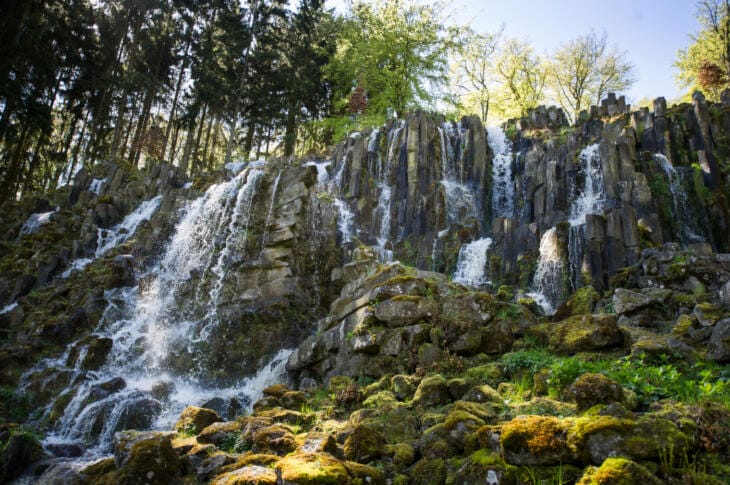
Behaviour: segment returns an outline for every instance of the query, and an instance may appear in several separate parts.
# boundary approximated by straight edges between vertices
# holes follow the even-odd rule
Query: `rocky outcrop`
[[[396,263],[383,265],[371,260],[361,260],[345,266],[345,272],[349,272],[347,267],[368,265],[370,271],[346,281],[339,298],[332,303],[329,316],[317,323],[317,331],[296,348],[289,358],[287,369],[298,374],[300,380],[319,380],[338,375],[378,377],[391,372],[403,373],[412,372],[418,367],[429,368],[437,366],[450,355],[469,356],[481,353],[500,354],[509,350],[514,340],[537,319],[526,307],[500,302],[487,293],[473,293],[463,286],[450,283],[442,274],[410,269]]]

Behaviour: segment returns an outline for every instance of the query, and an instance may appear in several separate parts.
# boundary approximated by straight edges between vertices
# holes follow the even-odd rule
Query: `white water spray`
[[[488,251],[492,244],[492,238],[482,238],[462,246],[459,253],[456,271],[453,280],[456,282],[476,286],[482,286],[490,283],[487,275]]]
[[[492,216],[510,218],[514,217],[514,186],[512,178],[512,144],[507,138],[505,133],[500,126],[489,126],[487,130],[488,143],[494,154],[494,158],[492,164]]]

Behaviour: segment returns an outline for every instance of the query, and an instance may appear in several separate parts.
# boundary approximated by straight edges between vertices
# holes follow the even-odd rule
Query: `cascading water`
[[[97,178],[93,179],[89,186],[89,191],[92,192],[97,195],[100,195],[102,188],[106,181],[105,179],[95,179]]]
[[[143,202],[133,211],[124,218],[120,223],[109,229],[97,228],[97,246],[93,258],[83,258],[73,261],[69,266],[62,274],[62,278],[68,278],[73,271],[80,270],[84,268],[94,260],[97,259],[124,242],[134,235],[138,227],[141,223],[150,219],[159,208],[162,202],[163,196],[157,196],[152,199]]]
[[[379,259],[383,262],[390,262],[393,258],[393,252],[387,246],[391,239],[391,230],[392,192],[393,187],[390,184],[390,180],[394,159],[401,141],[401,135],[404,129],[405,123],[401,121],[399,125],[389,134],[387,156],[384,163],[376,153],[376,161],[378,165],[378,180],[377,185],[379,192],[377,210],[380,222],[377,238],[377,251]],[[375,153],[376,143],[378,132],[377,129],[371,138],[369,149],[370,153]]]
[[[460,174],[455,165],[455,156],[453,147],[450,140],[454,136],[453,127],[448,121],[438,128],[441,141],[441,149],[443,177],[440,183],[444,188],[446,211],[449,224],[457,223],[469,217],[473,217],[477,215],[476,201],[477,199],[473,189],[468,185],[462,182]]]
[[[492,238],[483,238],[474,241],[461,247],[458,258],[457,266],[453,280],[456,282],[476,286],[482,286],[490,283],[487,274],[488,251],[492,243]]]
[[[31,214],[21,228],[19,235],[27,235],[32,234],[38,230],[41,226],[46,224],[50,222],[52,217],[58,210],[58,208],[54,210],[42,213],[37,213]]]
[[[74,443],[86,448],[86,459],[110,452],[113,432],[127,428],[169,429],[186,404],[201,405],[215,399],[226,402],[229,408],[245,406],[258,397],[264,387],[282,376],[289,350],[282,350],[255,376],[222,388],[206,384],[206,374],[197,361],[197,345],[216,330],[217,314],[210,309],[219,300],[221,283],[231,265],[232,254],[246,255],[247,228],[263,172],[249,167],[230,181],[213,186],[200,198],[189,203],[159,264],[139,279],[144,285],[107,291],[108,306],[95,332],[97,339],[109,339],[113,344],[104,364],[96,370],[86,370],[84,341],[71,345],[65,354],[57,359],[47,359],[21,379],[25,388],[54,368],[52,375],[70,375],[71,385],[44,411],[46,420],[52,412],[64,411],[46,437],[46,444]],[[195,291],[201,292],[208,288],[206,298],[190,298],[190,289],[197,283]]]
[[[677,233],[681,243],[685,244],[701,242],[705,240],[702,236],[697,233],[693,226],[693,222],[696,218],[693,213],[692,209],[687,198],[687,194],[682,182],[680,175],[664,154],[654,154],[654,159],[659,163],[667,178],[672,199],[673,213],[678,224]]]
[[[537,267],[528,296],[532,297],[541,308],[546,315],[551,315],[555,313],[557,304],[563,296],[563,281],[564,265],[560,254],[556,228],[551,228],[542,235],[539,248],[539,257],[537,263]]]
[[[568,241],[568,251],[570,266],[570,280],[574,292],[580,285],[585,249],[585,235],[586,215],[591,214],[599,214],[603,212],[605,205],[604,181],[599,150],[599,144],[593,144],[583,149],[579,156],[580,167],[578,175],[582,175],[580,184],[576,179],[571,188],[571,197],[573,201],[570,210],[570,227]]]
[[[514,186],[512,178],[512,144],[507,138],[505,133],[500,126],[489,126],[487,130],[488,143],[494,154],[494,158],[492,164],[492,216],[510,218],[514,217]]]
[[[321,190],[326,189],[329,179],[329,174],[326,168],[331,165],[331,161],[323,161],[319,162],[311,161],[305,164],[305,166],[315,166],[317,171],[317,187]]]

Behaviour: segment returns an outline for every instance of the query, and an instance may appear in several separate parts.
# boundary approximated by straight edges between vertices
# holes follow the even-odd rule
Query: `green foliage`
[[[350,14],[337,35],[336,51],[325,71],[336,88],[336,105],[341,113],[349,103],[349,98],[354,87],[359,84],[366,90],[368,100],[367,113],[384,115],[393,110],[400,114],[406,110],[431,104],[434,100],[434,90],[446,83],[446,53],[450,45],[446,40],[445,27],[439,13],[443,9],[440,4],[423,5],[413,1],[377,0],[373,2],[357,2],[352,5]]]
[[[666,356],[651,358],[644,356],[629,356],[614,360],[588,360],[580,356],[563,357],[552,354],[544,349],[527,349],[505,354],[502,359],[506,374],[515,375],[525,371],[533,374],[544,368],[550,369],[548,380],[550,394],[561,396],[565,388],[579,376],[587,372],[602,373],[635,393],[640,404],[646,406],[661,399],[669,398],[688,403],[716,402],[730,408],[730,367],[706,362],[690,363],[683,359],[673,362],[671,358]]]

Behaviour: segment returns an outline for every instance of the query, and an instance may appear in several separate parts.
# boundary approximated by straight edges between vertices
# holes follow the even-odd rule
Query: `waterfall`
[[[497,126],[487,127],[487,136],[489,145],[494,153],[494,158],[492,164],[492,217],[498,217],[510,218],[514,217],[514,196],[515,192],[512,177],[512,146],[501,127]]]
[[[586,215],[591,214],[599,214],[603,212],[605,205],[604,181],[599,150],[599,144],[593,144],[583,149],[579,156],[579,169],[576,177],[583,176],[580,185],[577,180],[572,184],[571,191],[572,203],[570,209],[570,228],[568,238],[568,252],[570,267],[570,281],[574,292],[580,285],[585,247],[585,233]]]
[[[444,189],[446,212],[449,224],[454,224],[463,221],[465,218],[477,216],[476,202],[477,198],[473,189],[466,184],[462,183],[460,175],[457,171],[455,165],[455,154],[449,138],[454,137],[452,124],[445,123],[438,129],[441,141],[442,170],[443,174],[440,183]]]
[[[542,235],[539,248],[539,257],[537,263],[537,268],[533,278],[530,292],[528,293],[543,310],[546,315],[551,315],[555,313],[556,309],[556,305],[560,300],[562,296],[564,266],[561,258],[556,230],[553,226]]]
[[[94,260],[102,256],[114,248],[125,242],[134,234],[141,223],[150,219],[159,208],[162,202],[163,197],[161,195],[141,203],[135,210],[130,213],[118,224],[109,229],[97,228],[97,246],[93,257],[74,260],[62,274],[61,278],[68,278],[72,272],[83,269]]]
[[[571,204],[570,215],[570,225],[575,226],[585,224],[587,214],[597,214],[602,212],[605,204],[603,175],[599,150],[599,144],[593,144],[582,150],[579,156],[580,165],[579,169],[584,179],[579,187],[577,183],[573,185],[572,190],[573,203]]]
[[[476,286],[481,286],[491,283],[487,277],[488,251],[492,243],[492,238],[483,238],[474,241],[461,247],[458,258],[456,270],[453,280],[456,282]]]
[[[693,224],[696,220],[688,200],[680,175],[664,154],[654,154],[654,159],[659,163],[667,178],[672,199],[673,212],[675,216],[675,220],[678,224],[677,235],[683,244],[703,242],[704,238],[695,231]]]
[[[32,234],[38,230],[41,226],[51,222],[52,215],[56,213],[60,209],[56,208],[55,210],[42,213],[37,213],[31,214],[22,226],[19,235],[28,235]]]
[[[352,241],[353,233],[352,225],[353,226],[354,215],[345,201],[341,199],[337,198],[334,202],[338,212],[338,228],[341,234],[343,242],[347,243]]]
[[[331,161],[310,161],[305,164],[305,166],[312,166],[316,167],[317,173],[317,186],[319,190],[326,189],[329,179],[329,174],[326,168],[331,165]]]
[[[406,122],[401,121],[397,127],[389,134],[387,156],[384,162],[380,160],[379,155],[376,159],[379,168],[377,176],[378,177],[377,186],[379,191],[377,209],[380,222],[376,239],[377,241],[377,253],[381,262],[391,262],[393,259],[393,251],[386,248],[391,239],[391,228],[392,196],[393,188],[389,183],[395,157]],[[377,129],[370,141],[369,151],[373,152],[375,148],[375,140],[377,136]]]
[[[243,379],[227,387],[208,386],[202,379],[206,375],[199,365],[198,345],[216,331],[217,313],[212,309],[220,299],[223,280],[234,263],[232,255],[245,255],[247,231],[263,172],[249,166],[232,180],[210,187],[204,195],[188,204],[158,265],[139,278],[140,286],[109,290],[105,295],[108,305],[95,331],[96,337],[111,339],[112,347],[102,367],[93,371],[83,370],[84,350],[72,359],[72,348],[83,348],[83,341],[70,346],[60,358],[44,360],[21,379],[21,393],[36,376],[47,376],[49,368],[71,376],[71,385],[57,398],[69,403],[59,409],[64,411],[46,437],[45,443],[76,443],[86,449],[86,459],[110,452],[114,432],[126,428],[169,429],[186,405],[203,405],[214,399],[225,401],[227,406],[245,407],[258,398],[265,386],[282,377],[289,350],[282,350],[253,377]],[[209,288],[206,297],[190,297],[191,286],[196,292]],[[51,402],[45,411],[46,420],[58,402]]]
[[[100,195],[101,191],[106,180],[104,179],[100,179],[94,178],[90,184],[88,190],[93,193],[97,195]]]

